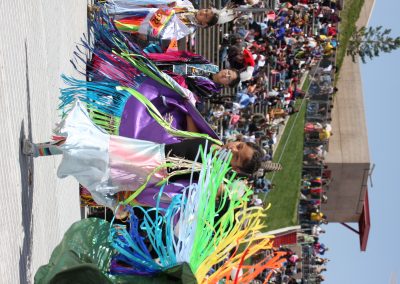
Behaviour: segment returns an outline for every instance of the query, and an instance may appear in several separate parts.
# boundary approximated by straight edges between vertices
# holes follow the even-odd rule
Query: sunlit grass
[[[298,113],[289,118],[279,144],[274,155],[273,162],[280,162],[284,168],[281,171],[269,174],[268,177],[275,185],[275,189],[270,192],[266,199],[266,203],[271,203],[272,207],[268,212],[268,217],[267,222],[268,226],[267,231],[279,228],[296,225],[297,223],[297,211],[299,196],[303,154],[304,124],[306,106],[305,102],[301,106],[302,100],[298,100],[296,105],[300,108]]]

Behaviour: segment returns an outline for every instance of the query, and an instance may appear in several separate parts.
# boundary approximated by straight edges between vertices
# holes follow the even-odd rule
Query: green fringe
[[[115,135],[118,136],[119,134],[119,128],[121,123],[121,119],[118,117],[105,113],[93,108],[88,108],[89,115],[92,120],[96,125],[100,127],[106,131],[111,135]]]

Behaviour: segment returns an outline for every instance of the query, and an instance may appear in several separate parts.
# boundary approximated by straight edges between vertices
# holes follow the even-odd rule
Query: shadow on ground
[[[23,154],[22,149],[23,141],[26,139],[32,140],[31,103],[30,105],[31,98],[30,94],[29,75],[27,51],[27,45],[25,40],[26,80],[27,110],[28,126],[27,124],[28,132],[28,136],[25,135],[25,129],[24,120],[21,121],[19,140],[19,159],[21,178],[21,208],[22,224],[24,236],[22,247],[20,250],[19,269],[20,283],[30,283],[31,281],[30,272],[31,258],[33,239],[33,214],[32,210],[33,202],[33,189],[34,165],[32,156],[27,156]]]

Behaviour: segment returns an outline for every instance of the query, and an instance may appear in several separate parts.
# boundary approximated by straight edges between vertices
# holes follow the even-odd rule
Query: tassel
[[[145,218],[139,225],[137,217],[132,209],[128,209],[130,213],[130,233],[123,227],[112,227],[110,235],[110,241],[119,254],[112,260],[111,273],[117,274],[122,273],[141,275],[154,275],[181,263],[188,263],[196,278],[199,283],[217,283],[224,278],[227,283],[248,283],[264,270],[274,265],[280,265],[274,260],[270,262],[263,261],[250,265],[243,264],[258,252],[272,248],[271,238],[259,234],[265,227],[262,221],[265,217],[265,210],[261,208],[247,208],[246,204],[252,192],[233,177],[227,179],[226,175],[229,170],[231,155],[225,151],[205,153],[201,148],[196,158],[202,156],[203,165],[198,181],[185,188],[182,194],[174,196],[168,208],[163,210],[159,206],[163,188],[159,192],[156,208],[146,209],[139,206],[133,207],[142,212]],[[220,202],[216,202],[218,190],[225,182],[225,190],[220,198]],[[149,244],[156,254],[150,258]],[[232,280],[232,271],[244,270],[242,275],[236,272]],[[144,237],[149,241],[147,247]],[[219,269],[213,269],[219,264]],[[173,231],[177,226],[178,232]],[[232,255],[225,257],[233,251]]]

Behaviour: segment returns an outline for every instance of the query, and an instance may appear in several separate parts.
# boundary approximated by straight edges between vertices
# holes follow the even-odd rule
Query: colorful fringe
[[[74,52],[74,59],[72,63],[79,72],[88,76],[91,80],[100,81],[108,80],[117,81],[124,86],[135,88],[139,85],[141,80],[146,76],[175,91],[182,96],[186,97],[185,92],[175,81],[156,67],[152,61],[148,59],[140,48],[135,44],[129,40],[119,32],[112,32],[113,24],[109,22],[106,27],[97,22],[93,22],[91,28],[96,35],[96,46],[94,49],[88,44],[86,39],[82,39],[80,47],[86,49],[82,51],[77,45],[77,52]],[[92,53],[92,62],[86,62],[83,58],[87,52]],[[86,63],[86,71],[83,67],[79,67],[79,62]]]
[[[120,31],[125,32],[136,34],[140,31],[139,30],[143,24],[147,25],[147,31],[146,35],[152,38],[156,38],[160,36],[165,28],[175,16],[175,12],[174,9],[158,9],[150,18],[148,23],[144,23],[149,12],[148,10],[141,10],[135,9],[131,14],[131,16],[116,20],[114,20],[115,25]]]
[[[139,29],[141,24],[142,24],[146,17],[149,13],[149,10],[145,10],[139,11],[141,10],[135,10],[134,15],[126,15],[127,17],[117,20],[114,21],[117,29],[123,32],[137,33]]]
[[[147,210],[141,207],[133,207],[143,213],[144,218],[141,224],[131,208],[130,231],[126,231],[124,227],[118,226],[111,227],[110,240],[119,254],[113,259],[110,270],[115,274],[153,275],[181,263],[188,263],[196,278],[199,283],[217,283],[222,279],[239,283],[246,283],[253,279],[265,269],[265,260],[247,267],[242,264],[260,251],[272,248],[270,239],[258,234],[266,226],[261,222],[265,217],[265,210],[261,208],[247,208],[246,204],[252,192],[233,176],[228,181],[225,177],[229,170],[230,156],[225,152],[220,152],[216,154],[200,152],[204,162],[198,183],[193,183],[180,195],[175,196],[167,209],[162,209],[158,206]],[[224,194],[220,197],[220,201],[216,202],[218,189],[225,182]],[[235,278],[231,278],[232,272],[244,268],[244,274],[240,276],[236,273]],[[148,247],[149,243],[157,256],[151,255]],[[180,228],[178,233],[174,233],[174,227]],[[221,264],[219,268],[214,270],[217,264]],[[226,259],[233,250],[232,255]],[[158,202],[162,193],[161,189]],[[146,244],[144,235],[148,241]],[[244,193],[240,196],[240,191]]]
[[[119,53],[125,51],[129,51],[133,53],[144,55],[142,50],[136,43],[131,41],[121,32],[117,28],[112,20],[107,15],[103,13],[99,13],[93,20],[88,23],[91,31],[94,36],[95,48],[101,49],[107,51],[111,54],[114,50]]]
[[[188,51],[181,50],[179,51],[171,51],[163,52],[147,53],[146,56],[152,61],[158,63],[166,63],[174,65],[175,64],[182,64],[186,63],[197,64],[210,64],[210,63],[207,59],[202,56]]]
[[[107,81],[101,82],[86,82],[62,75],[62,77],[65,83],[71,86],[61,90],[59,109],[63,111],[63,117],[69,112],[74,101],[78,99],[86,104],[90,115],[94,123],[95,123],[111,134],[118,135],[120,119],[126,102],[130,96],[130,94],[126,92],[120,92],[116,91],[116,87],[119,85],[118,82]]]

